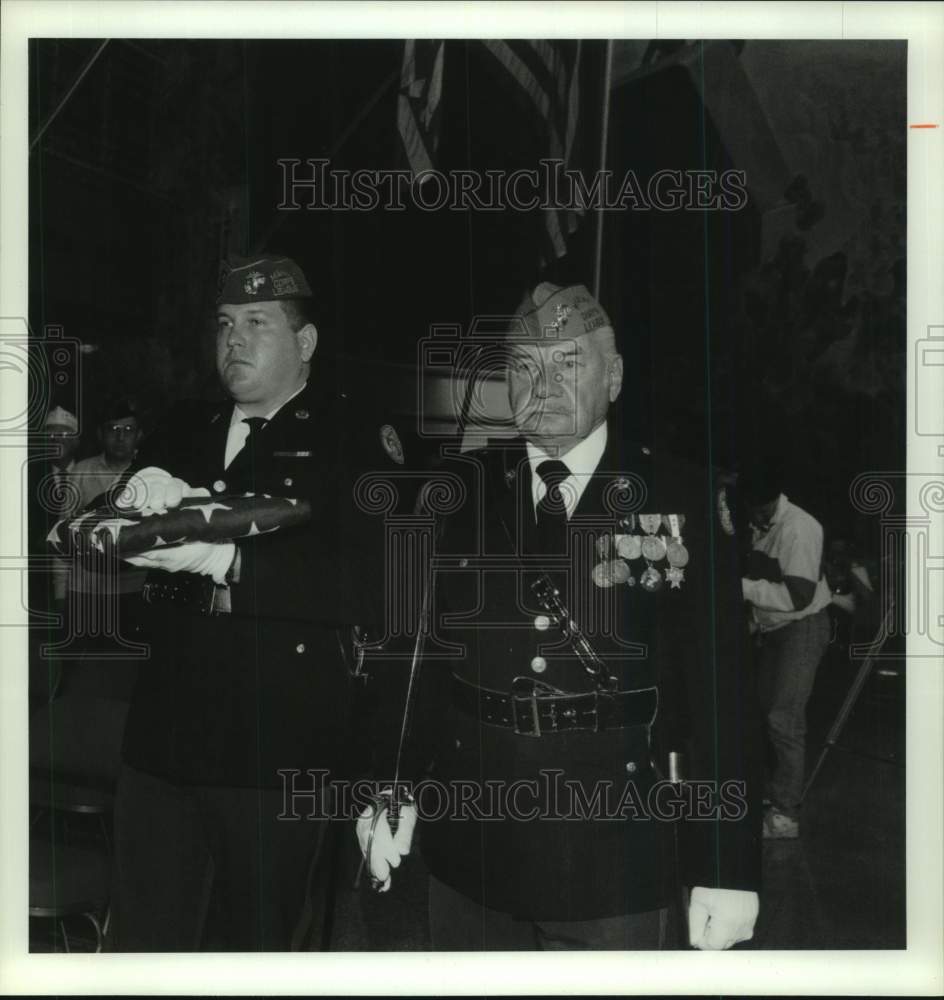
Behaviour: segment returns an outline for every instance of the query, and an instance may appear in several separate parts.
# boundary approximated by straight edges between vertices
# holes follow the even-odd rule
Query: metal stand
[[[861,692],[872,671],[876,657],[884,644],[894,611],[894,601],[888,606],[877,636],[878,642],[872,648],[862,664],[826,737],[818,759],[804,786],[800,802],[804,801],[824,763],[828,753],[837,743]],[[892,763],[894,759],[884,756],[864,754],[860,755]]]

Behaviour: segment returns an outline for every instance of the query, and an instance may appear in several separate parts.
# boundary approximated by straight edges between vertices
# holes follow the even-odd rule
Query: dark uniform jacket
[[[351,624],[369,617],[363,602],[368,590],[358,582],[365,560],[357,553],[368,537],[354,522],[355,511],[336,411],[329,411],[311,384],[287,403],[260,432],[254,452],[246,446],[224,470],[224,454],[234,403],[180,410],[169,425],[143,448],[135,467],[158,466],[215,496],[248,492],[308,499],[312,506],[311,522],[301,527],[236,541],[242,557],[239,580],[231,586],[232,614],[207,617],[172,602],[151,605],[150,624],[151,658],[142,668],[127,723],[124,757],[131,766],[181,782],[262,787],[282,784],[278,769],[328,769],[335,775],[344,764],[350,696],[349,679],[342,651]],[[203,585],[208,578],[158,572],[149,573],[149,582],[184,577]],[[304,774],[300,787],[311,784]]]
[[[435,625],[415,728],[418,743],[437,747],[431,776],[450,790],[446,806],[432,784],[420,787],[421,839],[423,855],[433,875],[486,906],[531,919],[578,920],[645,911],[665,905],[672,880],[672,818],[683,807],[703,817],[688,819],[681,827],[681,881],[690,886],[757,889],[759,869],[759,807],[752,778],[760,759],[737,551],[729,520],[718,509],[711,475],[677,459],[659,459],[638,446],[621,448],[611,426],[606,451],[569,522],[569,550],[552,575],[569,610],[618,682],[629,726],[575,730],[544,721],[539,738],[483,721],[482,698],[469,699],[470,686],[508,694],[519,677],[567,692],[593,692],[595,683],[555,628],[546,628],[530,585],[534,574],[517,562],[517,553],[530,551],[534,520],[530,468],[523,442],[515,441],[465,456],[469,499],[445,519],[438,549]],[[635,582],[600,588],[592,579],[607,537],[642,531],[632,514],[665,514],[659,531],[667,539],[668,515],[676,514],[690,559],[677,586],[664,581],[667,561],[654,562],[664,578],[661,589],[649,593],[639,582],[645,559],[628,562]],[[688,786],[682,798],[664,780],[668,751],[684,752],[686,777],[712,784]],[[526,701],[520,728],[531,732]]]

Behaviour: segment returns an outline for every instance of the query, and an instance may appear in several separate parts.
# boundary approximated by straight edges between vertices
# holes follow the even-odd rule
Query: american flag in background
[[[421,39],[405,41],[398,102],[398,128],[407,160],[414,177],[422,172],[434,169],[434,160],[439,141],[444,51],[444,41]]]
[[[571,168],[579,117],[581,41],[564,40],[508,40],[486,39],[480,43],[493,56],[509,84],[522,99],[517,102],[543,140],[535,158],[561,161],[563,170]],[[409,166],[414,176],[436,167],[435,157],[438,146],[443,82],[444,41],[422,39],[405,41],[398,104],[398,129]],[[549,209],[544,212],[546,234],[544,260],[565,255],[567,251],[566,236],[574,232],[583,208]]]
[[[546,138],[547,146],[543,157],[563,161],[561,169],[567,170],[571,165],[579,113],[579,77],[581,50],[581,41],[517,40],[512,41],[487,39],[482,43],[498,61],[526,96],[528,106]],[[565,234],[572,234],[576,228],[578,212],[583,215],[583,209],[547,209],[544,214],[549,248],[555,257],[565,256],[567,249]]]

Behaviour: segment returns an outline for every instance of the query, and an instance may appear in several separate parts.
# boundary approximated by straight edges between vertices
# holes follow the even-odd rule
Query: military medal
[[[639,558],[642,552],[642,544],[639,535],[617,535],[616,552],[620,558],[626,560],[631,560]]]
[[[665,574],[665,578],[669,583],[671,589],[680,589],[680,585],[684,580],[684,570],[675,565],[671,565],[667,570]]]
[[[658,561],[665,556],[665,544],[662,538],[656,535],[662,521],[661,514],[640,514],[639,518],[640,524],[646,533],[641,542],[641,550],[643,557],[650,561]]]
[[[609,563],[609,575],[615,584],[629,583],[632,575],[630,569],[627,563],[621,559],[615,559]]]
[[[670,565],[674,567],[684,567],[689,562],[689,555],[688,551],[680,539],[672,538],[667,545],[666,557]]]
[[[644,589],[650,592],[658,591],[662,587],[663,583],[662,575],[659,570],[652,566],[648,566],[646,570],[641,574],[639,582]]]
[[[674,536],[680,536],[680,533],[685,524],[685,515],[681,514],[669,514],[662,517],[662,523],[667,531]]]
[[[611,576],[609,563],[601,562],[594,567],[592,573],[592,578],[595,585],[601,588],[607,588],[613,586],[614,581]]]
[[[654,535],[658,530],[662,522],[661,514],[640,514],[638,517],[640,525],[648,535]]]
[[[668,526],[672,536],[667,545],[666,555],[670,566],[678,572],[670,577],[667,573],[667,578],[670,582],[672,587],[677,589],[684,578],[681,569],[689,563],[689,553],[682,540],[680,531],[685,518],[681,515],[671,514],[667,516]]]
[[[641,550],[643,557],[650,561],[657,561],[663,558],[666,554],[666,545],[664,541],[661,537],[654,535],[649,535],[641,540]]]

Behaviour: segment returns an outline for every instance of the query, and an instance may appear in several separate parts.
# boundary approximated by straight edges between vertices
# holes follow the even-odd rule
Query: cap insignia
[[[254,295],[265,282],[265,277],[261,272],[253,271],[248,275],[243,287],[246,294]]]
[[[555,333],[559,333],[562,327],[566,324],[568,317],[572,310],[571,306],[559,303],[555,308],[555,319],[551,326]]]
[[[272,272],[272,283],[275,294],[280,295],[301,295],[300,290],[294,277],[284,270],[280,270]]]

